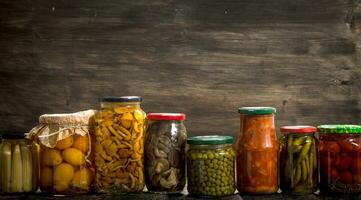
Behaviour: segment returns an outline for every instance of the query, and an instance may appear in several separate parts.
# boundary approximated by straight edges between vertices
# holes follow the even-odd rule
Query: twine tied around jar
[[[97,111],[93,110],[87,110],[79,112],[66,114],[47,114],[39,116],[39,125],[33,128],[28,134],[28,138],[37,140],[41,144],[47,147],[52,148],[56,146],[57,142],[73,135],[79,135],[83,136],[88,135],[93,126],[93,117]]]

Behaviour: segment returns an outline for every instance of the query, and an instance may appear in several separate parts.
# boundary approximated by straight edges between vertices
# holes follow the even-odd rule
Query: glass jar
[[[278,189],[278,143],[275,129],[274,118],[275,108],[269,107],[243,107],[239,108],[240,118],[240,133],[236,143],[237,165],[237,188],[241,193],[260,194],[276,193]]]
[[[37,150],[38,146],[30,140],[25,138],[25,133],[7,133],[2,135],[2,142],[0,152],[0,157],[1,161],[0,168],[1,177],[0,182],[0,193],[22,193],[35,192],[38,188],[38,168],[39,170],[38,161],[39,156]]]
[[[320,168],[320,189],[322,193],[361,193],[361,126],[353,125],[322,125],[317,127],[319,134],[319,146]]]
[[[185,185],[185,147],[187,136],[186,129],[183,123],[186,117],[183,113],[151,113],[147,115],[148,122],[147,123],[147,129],[145,139],[145,180],[148,191],[159,193],[180,193],[183,189]]]
[[[141,192],[144,187],[144,131],[145,113],[140,106],[141,98],[134,96],[125,96],[123,97],[106,97],[102,99],[101,105],[101,109],[96,116],[96,126],[95,130],[96,134],[95,160],[96,168],[96,191],[102,193],[115,193]]]
[[[94,110],[89,110],[75,113],[63,114],[49,114],[41,115],[39,119],[39,125],[31,130],[29,134],[32,139],[40,145],[40,188],[43,193],[60,194],[83,194],[92,191],[94,178],[93,153],[92,149],[93,133],[93,122]]]
[[[283,193],[300,194],[310,194],[317,191],[317,187],[318,180],[317,149],[316,151],[317,143],[316,139],[314,135],[317,130],[315,127],[309,126],[283,126],[281,128],[282,136],[280,140],[280,187]]]
[[[233,148],[232,149],[233,138],[229,136],[197,136],[195,137],[191,137],[187,139],[188,148],[187,155],[187,173],[188,183],[187,188],[190,195],[197,196],[203,196],[218,197],[235,194],[235,170],[234,166],[235,160],[235,154]]]

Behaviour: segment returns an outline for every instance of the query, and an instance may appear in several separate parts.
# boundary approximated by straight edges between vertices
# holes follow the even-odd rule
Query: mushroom
[[[171,148],[170,149],[171,144],[166,145],[162,143],[158,143],[157,147],[159,147],[157,148],[168,154],[170,152]]]
[[[169,189],[174,187],[177,186],[178,182],[178,181],[175,170],[174,169],[173,167],[172,169],[171,169],[164,173],[164,175],[169,174],[169,176],[168,177],[164,176],[163,175],[161,179],[160,180],[160,185],[165,188]]]
[[[159,140],[157,146],[159,149],[168,154],[172,148],[172,142],[169,137],[165,136],[167,135],[163,135],[159,137]]]
[[[157,159],[154,167],[155,168],[155,172],[158,174],[165,171],[169,169],[169,164],[168,160],[164,159]]]
[[[167,153],[161,150],[157,147],[154,148],[154,153],[156,157],[161,158],[167,158]]]
[[[170,139],[170,138],[165,135],[163,135],[159,137],[159,142],[167,146],[168,146],[172,143]]]

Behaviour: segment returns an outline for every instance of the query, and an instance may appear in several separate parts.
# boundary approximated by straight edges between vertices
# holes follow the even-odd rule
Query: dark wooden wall
[[[48,113],[70,112],[98,107],[98,98],[105,95],[141,95],[144,99],[143,106],[146,112],[184,112],[188,115],[187,126],[190,134],[236,134],[239,126],[237,108],[241,106],[273,106],[277,108],[277,126],[283,125],[337,123],[361,123],[361,4],[359,0],[169,0],[15,0],[0,0],[0,130],[27,130],[36,125],[39,114]]]

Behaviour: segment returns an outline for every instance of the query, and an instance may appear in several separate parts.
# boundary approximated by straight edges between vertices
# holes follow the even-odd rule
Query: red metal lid
[[[150,113],[146,115],[149,120],[167,120],[184,121],[186,119],[186,115],[182,113]]]
[[[317,130],[317,128],[312,126],[282,126],[280,130],[281,130],[282,133],[315,133]]]

